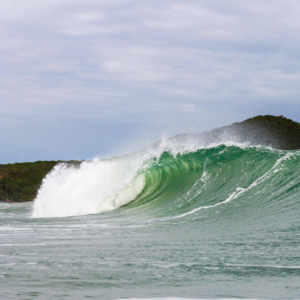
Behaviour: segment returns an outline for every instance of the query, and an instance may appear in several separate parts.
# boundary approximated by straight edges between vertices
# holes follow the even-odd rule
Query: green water
[[[185,298],[204,299],[211,298],[300,299],[300,151],[282,151],[259,148],[244,148],[220,145],[220,146],[172,155],[168,152],[145,159],[137,170],[136,177],[144,175],[145,183],[141,193],[131,202],[115,210],[80,216],[53,218],[31,218],[34,204],[0,204],[0,298],[5,299],[70,299]],[[87,176],[91,173],[74,170],[68,176]],[[67,209],[63,205],[54,205],[57,210]],[[64,180],[63,187],[71,181]],[[105,162],[105,168],[109,167],[109,162]],[[89,199],[82,199],[82,205]],[[72,206],[72,200],[67,205]]]

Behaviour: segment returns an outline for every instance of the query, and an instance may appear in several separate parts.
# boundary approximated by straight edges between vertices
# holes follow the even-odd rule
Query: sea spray
[[[122,159],[100,160],[96,159],[92,161],[83,162],[79,167],[74,167],[63,164],[57,165],[51,173],[46,176],[35,200],[32,217],[38,218],[43,217],[55,217],[83,215],[112,210],[117,208],[133,200],[142,190],[144,186],[144,176],[138,174],[139,167],[139,163],[123,157]]]
[[[144,188],[145,184],[145,172],[154,162],[158,161],[164,151],[170,152],[174,156],[180,153],[185,153],[199,148],[199,144],[193,139],[188,139],[183,143],[179,143],[175,140],[163,138],[157,143],[150,147],[129,155],[103,160],[97,159],[82,162],[78,167],[63,163],[57,165],[44,179],[34,202],[32,216],[34,218],[61,217],[91,214],[113,210],[130,202],[136,198]]]
[[[33,209],[32,217],[64,217],[99,213],[116,209],[130,203],[129,208],[138,210],[149,209],[158,217],[165,219],[181,218],[193,214],[198,215],[202,210],[224,205],[238,198],[248,198],[259,190],[269,190],[269,195],[273,194],[274,190],[268,188],[268,184],[281,175],[280,170],[285,170],[289,159],[294,155],[298,160],[298,155],[260,147],[249,147],[240,144],[214,145],[207,146],[199,145],[193,140],[188,140],[184,143],[172,140],[163,140],[156,145],[132,154],[106,160],[96,159],[84,162],[78,167],[70,166],[63,164],[58,165],[44,180],[36,198]],[[258,183],[262,187],[255,187]]]

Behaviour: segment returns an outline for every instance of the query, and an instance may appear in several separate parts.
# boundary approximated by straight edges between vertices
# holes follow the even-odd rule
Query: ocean
[[[6,299],[224,299],[300,299],[300,150],[286,151],[245,144],[231,143],[200,145],[195,141],[183,142],[163,140],[155,145],[128,155],[82,162],[80,166],[58,165],[45,178],[34,202],[17,204],[0,203],[0,299]]]

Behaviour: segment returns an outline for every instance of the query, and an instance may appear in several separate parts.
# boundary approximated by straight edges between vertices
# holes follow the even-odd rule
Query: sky
[[[0,14],[0,163],[8,163],[43,160],[90,159],[94,157],[106,157],[132,151],[151,143],[164,136],[207,130],[237,122],[259,115],[282,115],[300,123],[300,0],[253,0],[249,1],[231,0],[187,0],[183,1],[159,0],[53,0],[49,1],[31,0],[2,0]]]

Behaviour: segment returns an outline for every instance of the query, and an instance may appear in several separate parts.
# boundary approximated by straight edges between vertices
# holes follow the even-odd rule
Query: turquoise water
[[[20,204],[0,203],[0,298],[5,299],[75,299],[182,298],[204,299],[235,298],[266,299],[300,299],[300,151],[283,151],[254,147],[221,145],[203,148],[191,147],[180,150],[166,147],[109,160],[96,160],[84,163],[78,169],[60,165],[46,177],[34,203]]]

